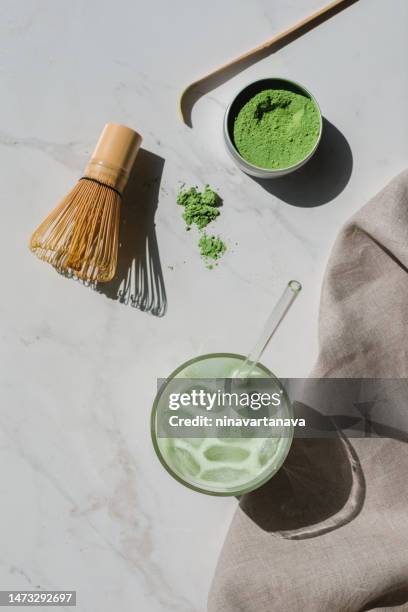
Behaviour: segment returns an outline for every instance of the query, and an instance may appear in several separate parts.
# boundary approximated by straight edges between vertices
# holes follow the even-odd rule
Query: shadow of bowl
[[[343,134],[327,119],[323,117],[323,130],[321,142],[315,154],[307,164],[297,171],[284,177],[269,180],[253,178],[258,184],[272,195],[289,204],[297,207],[310,208],[323,205],[331,201],[343,191],[351,177],[353,165],[353,158],[350,146]]]

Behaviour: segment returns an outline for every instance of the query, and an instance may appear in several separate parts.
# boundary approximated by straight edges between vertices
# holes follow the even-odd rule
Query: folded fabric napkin
[[[340,612],[408,610],[408,444],[402,439],[380,438],[345,440],[340,435],[338,439],[295,439],[284,467],[263,487],[241,499],[219,560],[209,597],[209,612]],[[319,325],[320,347],[318,361],[312,373],[314,377],[403,378],[408,376],[408,172],[404,172],[360,210],[342,229],[333,249],[323,283]]]

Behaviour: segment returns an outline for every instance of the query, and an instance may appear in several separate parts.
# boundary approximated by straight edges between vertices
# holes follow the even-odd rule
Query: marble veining
[[[181,124],[177,115],[177,96],[187,83],[258,43],[324,4],[320,1],[221,0],[216,3],[174,1],[102,3],[3,0],[0,23],[0,187],[5,231],[0,242],[2,269],[1,332],[0,490],[2,502],[0,529],[0,572],[2,588],[77,589],[80,612],[142,610],[146,612],[203,612],[216,561],[237,501],[201,496],[180,486],[161,468],[150,443],[149,418],[157,380],[188,358],[210,351],[247,352],[288,278],[300,279],[305,288],[263,361],[280,376],[306,376],[316,359],[319,296],[325,265],[337,232],[346,219],[407,164],[406,102],[408,79],[406,71],[408,3],[395,0],[392,7],[379,0],[363,0],[280,51],[260,61],[202,97],[193,110],[193,130]],[[95,289],[61,276],[29,254],[27,243],[31,232],[78,178],[106,121],[122,122],[140,131],[145,140],[123,208],[118,276],[111,284]],[[222,113],[235,92],[256,78],[278,75],[299,80],[315,94],[325,117],[325,138],[318,156],[303,173],[275,184],[264,184],[242,174],[229,159],[222,140]],[[214,229],[227,240],[228,251],[219,266],[210,272],[199,258],[196,232],[186,232],[175,199],[181,184],[209,184],[218,189],[225,204]],[[392,90],[393,112],[381,121]]]

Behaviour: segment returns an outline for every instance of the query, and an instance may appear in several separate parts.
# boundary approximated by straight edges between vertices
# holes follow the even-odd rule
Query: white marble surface
[[[0,189],[2,206],[1,395],[0,430],[0,589],[77,589],[80,611],[194,612],[205,610],[207,590],[237,500],[205,497],[183,488],[170,478],[157,461],[150,442],[149,417],[157,377],[166,375],[179,363],[200,353],[222,350],[246,352],[288,278],[301,279],[305,289],[263,361],[280,375],[306,376],[316,356],[319,289],[330,248],[341,224],[407,163],[408,147],[407,112],[408,76],[406,72],[408,3],[404,0],[363,0],[271,57],[252,66],[199,101],[193,112],[194,130],[181,125],[176,114],[177,95],[188,82],[266,38],[323,4],[322,0],[247,0],[118,2],[34,0],[0,2]],[[27,242],[31,231],[78,177],[105,121],[125,122],[143,133],[145,150],[164,159],[155,230],[168,305],[166,315],[160,318],[119,302],[62,277],[28,253]],[[287,76],[305,84],[316,95],[327,119],[344,135],[353,154],[351,179],[340,190],[350,162],[341,136],[328,145],[311,185],[283,184],[277,198],[235,168],[224,150],[220,128],[224,107],[238,89],[253,79],[271,75]],[[226,203],[216,229],[227,239],[230,249],[217,270],[207,271],[198,257],[194,236],[185,232],[174,197],[182,181],[217,186]],[[337,191],[335,198],[318,207],[296,207],[284,200],[322,202]]]

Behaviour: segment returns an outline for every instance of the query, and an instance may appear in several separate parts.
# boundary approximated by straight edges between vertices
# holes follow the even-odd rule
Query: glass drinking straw
[[[233,374],[233,378],[249,378],[254,369],[260,360],[267,346],[283,320],[287,314],[289,310],[302,288],[301,284],[295,280],[290,280],[281,297],[275,306],[267,321],[257,342],[243,363]]]

